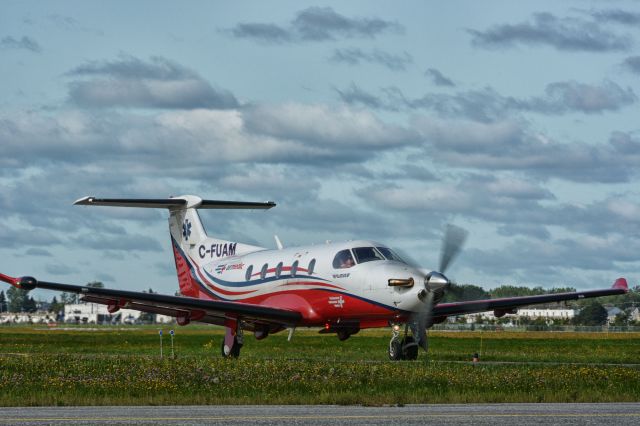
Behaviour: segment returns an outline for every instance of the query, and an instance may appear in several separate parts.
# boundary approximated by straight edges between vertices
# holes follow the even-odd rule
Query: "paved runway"
[[[272,425],[277,424],[314,425],[383,425],[428,424],[449,425],[458,424],[491,425],[598,425],[602,424],[631,425],[640,424],[640,403],[616,403],[612,404],[466,404],[444,405],[410,405],[399,407],[325,406],[205,406],[119,407],[46,407],[0,408],[0,425],[10,424],[14,425],[66,425],[123,424],[132,425],[159,424],[163,425],[248,424]]]

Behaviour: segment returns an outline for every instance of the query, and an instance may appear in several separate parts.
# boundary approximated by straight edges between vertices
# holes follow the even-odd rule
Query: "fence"
[[[640,332],[640,326],[580,326],[566,325],[560,326],[550,325],[524,325],[514,326],[483,324],[472,324],[438,324],[433,326],[430,330],[453,331],[498,331],[513,332],[536,331],[567,332]]]

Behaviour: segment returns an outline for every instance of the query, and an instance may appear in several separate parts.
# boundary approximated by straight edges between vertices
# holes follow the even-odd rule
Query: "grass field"
[[[574,402],[640,401],[640,366],[636,365],[640,351],[640,334],[586,333],[439,332],[431,334],[429,360],[423,352],[416,362],[389,362],[387,358],[388,330],[364,331],[344,342],[331,335],[319,335],[314,331],[296,332],[292,342],[287,342],[285,334],[271,336],[260,342],[247,334],[240,360],[224,360],[219,357],[222,329],[206,326],[191,326],[176,329],[175,345],[176,359],[160,358],[158,328],[80,328],[65,330],[39,328],[0,327],[0,406],[27,405],[184,404],[301,403],[362,404],[449,403],[466,402]],[[165,356],[170,352],[169,328],[164,327]],[[473,352],[481,352],[481,363],[474,367],[470,362]]]

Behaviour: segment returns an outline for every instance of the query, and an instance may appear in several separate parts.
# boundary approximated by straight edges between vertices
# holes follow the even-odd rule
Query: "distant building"
[[[543,318],[552,320],[557,319],[572,319],[575,315],[576,311],[572,309],[518,309],[516,314],[508,314],[503,318],[509,318],[515,320],[526,317],[532,319]],[[499,319],[495,316],[493,311],[489,311],[476,314],[468,314],[463,316],[466,320],[467,323],[475,323],[478,319],[483,320],[494,320]]]
[[[55,315],[50,313],[45,312],[25,313],[10,313],[7,312],[0,314],[0,324],[18,323],[21,324],[46,324],[55,323]]]
[[[608,324],[610,324],[614,323],[617,316],[623,312],[622,310],[616,307],[609,307],[611,308],[606,308],[607,312],[607,320]]]
[[[575,315],[575,310],[571,309],[519,309],[517,315],[519,317],[528,317],[533,319],[537,318],[558,319],[572,319]]]
[[[67,323],[94,324],[133,324],[137,322],[142,314],[139,310],[121,309],[114,313],[109,313],[106,305],[91,303],[80,303],[78,304],[69,304],[65,305],[64,320]],[[155,314],[155,323],[168,323],[173,321],[173,317],[157,314]]]

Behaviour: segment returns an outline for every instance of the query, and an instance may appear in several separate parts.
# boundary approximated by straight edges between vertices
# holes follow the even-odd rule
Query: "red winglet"
[[[623,289],[626,291],[628,291],[628,286],[627,282],[625,278],[618,278],[614,283],[612,287],[612,288],[617,289]]]
[[[19,284],[20,278],[16,278],[5,275],[0,273],[0,281],[3,281],[15,287],[20,288]]]

